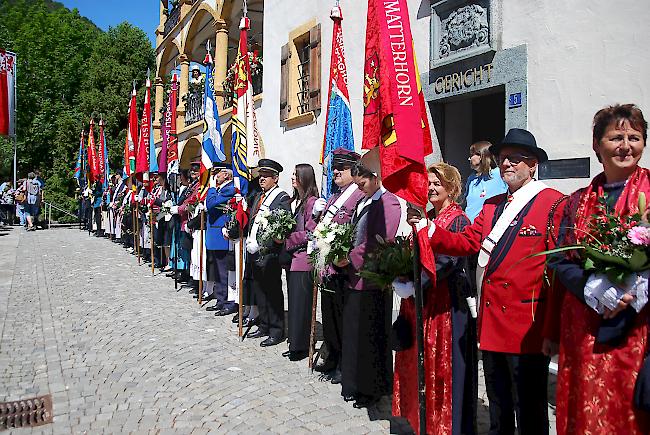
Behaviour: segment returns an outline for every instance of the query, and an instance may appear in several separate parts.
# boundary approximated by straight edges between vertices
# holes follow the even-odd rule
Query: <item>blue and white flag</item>
[[[208,53],[205,60],[206,66],[206,72],[204,96],[204,123],[201,160],[200,174],[201,172],[202,185],[206,185],[206,179],[204,174],[212,168],[214,162],[224,162],[226,158],[223,148],[223,141],[218,111],[218,107],[214,95],[213,72],[213,61],[208,49]]]

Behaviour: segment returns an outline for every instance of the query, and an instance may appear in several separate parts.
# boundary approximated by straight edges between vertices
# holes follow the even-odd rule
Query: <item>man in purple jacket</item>
[[[323,333],[328,352],[327,358],[323,363],[316,366],[315,370],[325,374],[323,379],[328,380],[338,385],[341,381],[340,365],[342,344],[341,339],[343,299],[344,291],[347,286],[347,275],[344,270],[336,268],[331,264],[324,274],[321,304]],[[349,223],[352,219],[357,204],[364,195],[353,181],[351,169],[360,158],[359,154],[343,148],[339,148],[333,151],[332,165],[334,183],[339,187],[339,192],[335,194],[326,201],[321,198],[314,205],[314,213],[321,213],[320,222]]]

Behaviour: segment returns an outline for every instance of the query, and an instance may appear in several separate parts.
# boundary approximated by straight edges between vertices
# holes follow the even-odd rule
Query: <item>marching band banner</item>
[[[5,136],[15,136],[15,91],[16,69],[16,54],[0,49],[0,135]]]

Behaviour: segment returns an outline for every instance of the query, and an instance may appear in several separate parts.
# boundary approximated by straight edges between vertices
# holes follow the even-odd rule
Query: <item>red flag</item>
[[[105,149],[104,134],[103,135],[104,126],[103,119],[100,118],[99,126],[100,126],[99,140],[98,155],[97,162],[98,160],[98,179],[103,182],[105,179],[106,173],[106,169],[105,165],[106,161]]]
[[[420,92],[419,80],[412,41],[407,0],[380,1],[368,0],[368,9],[364,77],[364,110],[363,149],[370,149],[380,146],[382,181],[387,189],[411,203],[424,208],[427,202],[428,181],[424,157],[432,152],[424,99]]]
[[[167,158],[168,172],[173,173],[178,173],[179,165],[177,128],[176,124],[177,120],[177,109],[178,79],[175,73],[172,78],[171,90],[167,112],[165,116],[165,123],[167,126],[168,131]]]
[[[16,67],[16,55],[0,49],[0,136],[15,135],[15,89]]]
[[[125,172],[127,176],[131,176],[136,171],[136,155],[135,142],[138,136],[138,123],[136,101],[136,95],[135,84],[131,96],[129,107],[129,120],[126,137],[124,153],[124,162]]]
[[[88,159],[90,171],[89,172],[89,177],[91,184],[100,179],[100,173],[99,164],[95,147],[94,130],[94,121],[91,117],[90,123],[90,127],[88,143]]]
[[[144,107],[140,125],[140,132],[138,144],[136,164],[136,173],[139,179],[142,180],[144,187],[149,191],[151,191],[151,187],[149,181],[150,155],[150,133],[149,129],[151,112],[150,99],[150,81],[147,77],[146,86],[146,90]]]

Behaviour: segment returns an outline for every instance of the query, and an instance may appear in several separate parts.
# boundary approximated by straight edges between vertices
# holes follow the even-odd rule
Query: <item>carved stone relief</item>
[[[486,8],[476,4],[471,4],[459,8],[451,12],[446,19],[441,20],[438,58],[443,59],[468,49],[479,47],[485,45],[489,45],[489,29],[488,12]]]

